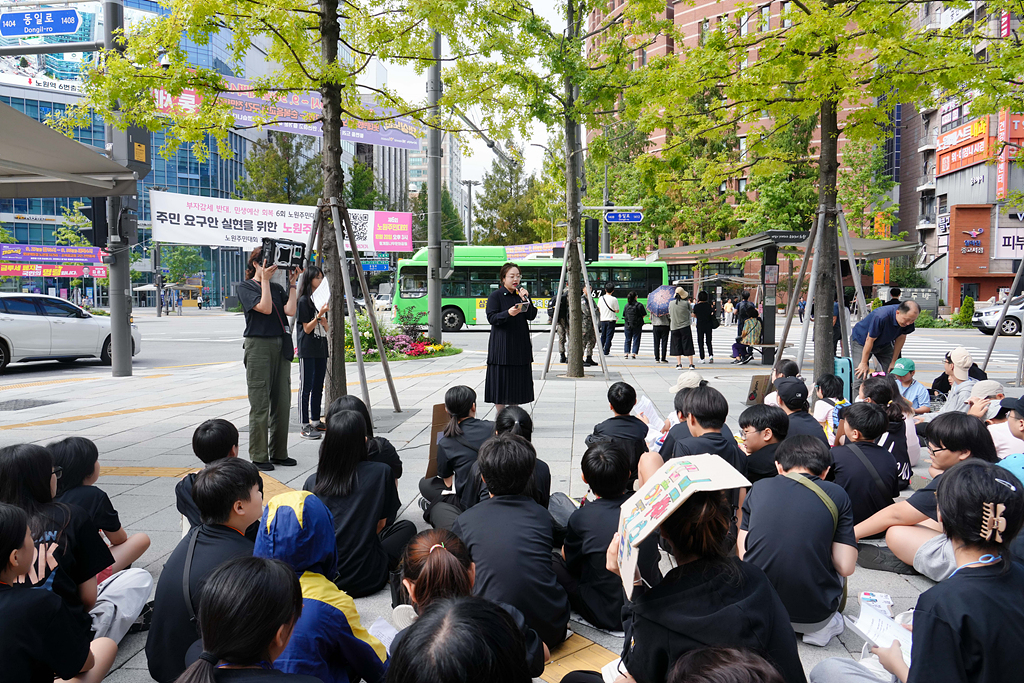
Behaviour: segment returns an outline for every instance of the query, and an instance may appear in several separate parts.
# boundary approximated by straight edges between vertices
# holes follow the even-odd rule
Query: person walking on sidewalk
[[[317,310],[311,295],[320,285],[324,277],[322,269],[312,264],[305,271],[299,281],[296,321],[300,387],[299,392],[299,419],[301,426],[300,436],[305,439],[321,439],[321,432],[326,431],[326,426],[321,420],[322,396],[327,367],[328,349],[326,318],[328,302]]]
[[[609,356],[611,352],[612,341],[619,312],[619,304],[617,299],[614,295],[615,288],[613,282],[609,282],[605,285],[604,292],[598,301],[599,324],[600,330],[602,351],[605,356]]]
[[[667,312],[663,315],[657,315],[651,312],[652,331],[653,337],[655,362],[668,363],[667,355],[670,330],[670,317]],[[648,304],[648,310],[650,313],[650,304]]]
[[[695,369],[693,362],[694,349],[691,329],[692,311],[688,293],[681,287],[677,287],[675,297],[669,305],[670,329],[671,339],[670,354],[677,357],[677,369],[682,369],[682,356],[688,356],[689,369]]]
[[[701,363],[705,363],[705,342],[706,342],[708,358],[707,363],[714,364],[712,341],[712,331],[717,325],[717,319],[712,305],[708,300],[708,293],[702,290],[698,295],[698,301],[693,307],[693,315],[696,321],[699,354]]]
[[[270,281],[278,266],[264,266],[261,247],[256,247],[249,258],[246,271],[246,280],[238,285],[237,292],[242,305],[246,323],[243,344],[247,387],[250,406],[249,421],[249,457],[261,471],[273,471],[276,465],[293,466],[298,463],[287,455],[288,430],[291,396],[290,371],[294,350],[287,317],[296,315],[297,303],[296,280],[302,271],[298,269],[292,270],[288,277],[289,291]]]
[[[624,353],[625,357],[629,357],[632,347],[632,358],[636,359],[639,350],[645,314],[645,309],[637,300],[636,292],[630,291],[627,298],[628,302],[623,312],[625,343]]]

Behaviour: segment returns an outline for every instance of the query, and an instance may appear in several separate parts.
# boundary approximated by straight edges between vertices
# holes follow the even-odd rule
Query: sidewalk
[[[218,416],[232,421],[241,431],[240,455],[247,455],[248,406],[244,374],[241,361],[141,370],[131,378],[112,379],[105,367],[67,379],[35,381],[0,377],[0,445],[24,442],[45,444],[67,435],[91,437],[99,447],[104,474],[98,484],[108,493],[128,532],[145,531],[154,543],[138,564],[158,577],[164,561],[181,537],[180,518],[174,507],[173,486],[184,472],[201,465],[190,450],[193,430],[201,421]],[[536,422],[533,440],[539,456],[551,466],[552,488],[579,497],[587,490],[580,478],[579,461],[585,449],[584,440],[595,424],[610,416],[605,394],[609,383],[624,380],[652,399],[664,415],[672,410],[672,396],[667,391],[679,375],[672,365],[653,364],[649,357],[635,360],[609,357],[610,382],[590,367],[587,378],[572,380],[556,376],[565,372],[565,365],[553,365],[547,381],[539,381],[545,339],[534,338],[536,403],[528,407]],[[459,355],[429,360],[394,362],[391,367],[403,409],[411,415],[389,431],[376,431],[390,440],[401,453],[405,473],[398,485],[404,507],[399,516],[426,528],[416,503],[419,479],[425,471],[428,458],[429,426],[433,404],[442,403],[445,390],[456,383],[473,387],[481,399],[479,418],[493,419],[493,406],[482,404],[486,354],[480,351],[467,351]],[[858,568],[850,581],[850,613],[856,615],[856,593],[869,589],[891,594],[898,612],[913,607],[919,593],[932,583],[920,577],[906,577]],[[761,365],[735,366],[722,359],[714,366],[698,366],[698,371],[726,396],[730,404],[729,424],[735,431],[752,375],[767,372]],[[320,442],[299,439],[297,420],[293,411],[294,430],[289,441],[290,455],[298,460],[298,467],[277,469],[270,484],[298,488],[316,466]],[[144,655],[145,633],[124,639],[115,667],[107,681],[149,682]],[[862,641],[848,632],[825,649],[798,644],[807,671],[823,658],[861,652]],[[371,400],[377,421],[395,422],[390,396],[379,364],[368,364]],[[386,591],[356,601],[364,624],[390,615],[390,596]],[[618,654],[622,640],[573,623],[571,629]],[[45,401],[46,405],[14,410],[3,407],[3,402],[18,399]],[[348,365],[349,391],[360,396],[354,363]],[[293,367],[293,390],[298,388],[297,365]]]

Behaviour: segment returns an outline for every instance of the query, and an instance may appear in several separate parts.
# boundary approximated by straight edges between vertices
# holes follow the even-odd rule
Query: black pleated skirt
[[[671,331],[669,355],[676,356],[690,356],[694,355],[694,348],[691,327],[684,327]]]
[[[534,392],[532,370],[532,365],[506,365],[488,364],[487,369],[485,387],[485,403],[506,405],[511,404],[522,405],[534,402]]]

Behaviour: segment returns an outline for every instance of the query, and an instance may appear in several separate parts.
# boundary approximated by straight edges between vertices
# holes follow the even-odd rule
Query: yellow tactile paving
[[[156,477],[180,478],[189,473],[199,471],[200,468],[192,467],[179,468],[167,467],[134,467],[130,466],[118,467],[101,467],[101,476]],[[261,472],[260,475],[263,481],[264,499],[268,500],[274,496],[294,490],[266,473]]]
[[[551,660],[546,666],[541,678],[548,683],[559,683],[566,674],[576,670],[585,670],[598,671],[609,662],[615,659],[618,655],[580,635],[575,633],[551,653]]]
[[[14,389],[30,388],[34,387],[54,385],[96,380],[103,378],[93,377],[79,378],[59,380],[40,381],[34,382],[4,385],[0,385],[0,391]]]

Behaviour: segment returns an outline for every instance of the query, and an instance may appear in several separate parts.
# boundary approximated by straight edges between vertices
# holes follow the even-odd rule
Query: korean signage
[[[980,227],[974,229],[961,231],[965,237],[961,251],[962,254],[984,254],[984,246],[981,238],[985,233],[985,229]]]
[[[939,137],[937,148],[939,155],[936,175],[941,176],[976,164],[985,162],[989,156],[988,117],[983,117],[958,127]]]
[[[316,92],[281,94],[278,100],[270,96],[260,97],[253,92],[252,81],[225,76],[230,91],[219,95],[218,100],[231,105],[236,126],[257,126],[260,120],[268,121],[266,129],[318,137],[322,135],[320,119],[323,113],[323,106],[320,94]],[[419,124],[408,117],[393,117],[394,111],[368,104],[368,108],[375,112],[380,121],[343,121],[341,139],[356,143],[362,143],[416,151],[420,150]],[[158,88],[153,93],[158,111],[167,114],[174,112],[189,113],[197,110],[203,97],[193,89],[186,89],[176,96]]]
[[[1024,256],[1024,210],[1010,210],[1005,218],[1001,217],[997,233],[995,258],[1017,259]]]
[[[158,242],[218,246],[235,246],[251,250],[260,245],[265,237],[305,242],[312,228],[316,207],[232,200],[150,191],[153,239]],[[350,217],[359,251],[403,252],[412,251],[412,213],[350,210]]]
[[[14,276],[37,277],[65,277],[78,278],[83,277],[104,278],[108,277],[107,267],[102,265],[83,266],[79,265],[22,264],[0,263],[0,277]]]
[[[553,248],[560,247],[564,247],[564,241],[557,241],[553,242],[539,243],[519,245],[510,245],[505,247],[506,253],[506,257],[510,260],[522,259],[531,254],[540,254],[551,255]]]
[[[13,37],[74,34],[78,31],[82,23],[81,17],[75,9],[55,9],[45,8],[29,11],[22,11],[0,14],[0,36],[7,38]]]
[[[940,22],[940,26],[941,30],[946,30],[964,18],[973,14],[975,3],[970,2],[968,7],[964,8],[958,7],[950,7],[947,3],[943,3],[943,7]]]
[[[95,263],[101,262],[103,253],[101,249],[93,247],[8,244],[0,244],[0,261],[33,262]]]
[[[950,226],[950,216],[947,212],[946,214],[937,215],[937,231],[939,235],[948,234]]]

